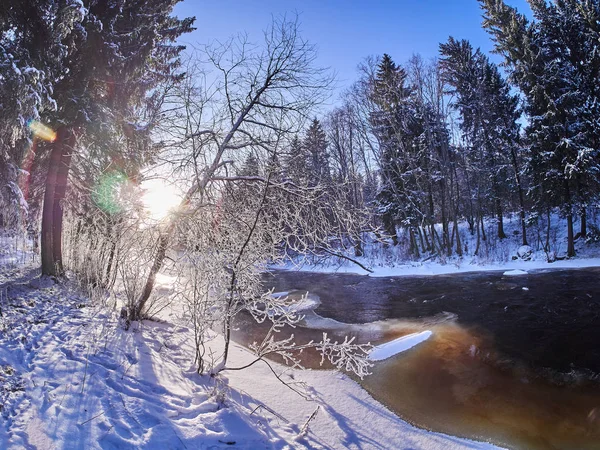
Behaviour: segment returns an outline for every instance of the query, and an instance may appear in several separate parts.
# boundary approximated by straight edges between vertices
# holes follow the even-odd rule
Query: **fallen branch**
[[[373,270],[370,269],[363,265],[363,264],[352,258],[340,253],[331,251],[326,248],[322,247],[318,247],[318,249],[323,251],[333,256],[339,257],[340,258],[345,259],[357,265],[363,269],[364,270],[370,273],[373,273]]]

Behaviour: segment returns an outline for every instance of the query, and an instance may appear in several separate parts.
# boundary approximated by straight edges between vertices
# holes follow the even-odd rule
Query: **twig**
[[[308,428],[310,423],[316,416],[321,407],[319,404],[313,413],[312,413],[305,423],[301,429],[300,434],[302,436],[303,436],[308,432]]]
[[[253,409],[250,415],[254,414],[257,410],[261,408],[266,410],[273,415],[283,421],[287,424],[291,423],[284,417],[269,407],[264,404],[261,403]]]

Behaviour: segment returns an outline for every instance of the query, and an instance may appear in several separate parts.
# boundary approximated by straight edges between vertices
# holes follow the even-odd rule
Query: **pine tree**
[[[290,143],[289,150],[285,156],[285,169],[287,177],[296,184],[300,186],[307,184],[308,171],[307,164],[308,158],[299,138],[296,134]]]
[[[423,192],[420,179],[422,174],[418,139],[422,132],[422,124],[418,120],[411,88],[408,86],[406,70],[395,64],[389,55],[385,54],[378,65],[377,73],[372,81],[371,100],[376,107],[370,118],[373,133],[377,138],[379,145],[379,160],[381,180],[381,188],[377,196],[378,208],[386,230],[395,246],[398,242],[395,226],[399,224],[407,228],[411,237],[411,247],[415,256],[419,254],[414,237],[415,228],[422,222],[424,216],[422,204]]]
[[[523,193],[517,156],[519,127],[517,121],[519,117],[518,96],[510,94],[510,87],[503,79],[498,69],[479,49],[474,50],[468,41],[457,41],[450,36],[448,43],[440,45],[440,51],[443,57],[441,63],[446,80],[457,99],[454,106],[460,113],[462,119],[460,126],[469,149],[466,155],[469,166],[478,173],[478,178],[485,181],[483,197],[480,189],[477,194],[480,200],[487,200],[492,204],[498,223],[497,235],[501,239],[506,237],[503,228],[503,202],[506,195],[507,167],[513,166],[520,201],[523,244],[527,244],[524,211]]]
[[[567,256],[575,255],[573,226],[574,214],[577,209],[585,209],[586,196],[583,192],[597,180],[598,161],[597,130],[598,79],[599,55],[593,51],[597,46],[597,35],[593,38],[597,24],[584,18],[594,17],[593,2],[559,1],[549,4],[542,0],[530,1],[535,19],[531,22],[501,0],[481,0],[485,15],[484,26],[493,36],[496,43],[496,51],[504,56],[505,63],[511,72],[511,79],[522,91],[526,100],[525,105],[530,121],[526,130],[531,152],[530,170],[537,186],[539,208],[560,206],[567,220],[568,243]]]
[[[307,167],[308,185],[311,186],[326,185],[331,183],[331,176],[329,160],[329,155],[327,150],[328,144],[326,134],[319,120],[315,118],[307,130],[304,138],[302,142],[302,146],[304,153],[308,159],[306,163]]]
[[[19,175],[19,167],[31,171],[35,147],[38,143],[27,126],[40,120],[45,113],[56,110],[56,103],[53,97],[54,81],[53,75],[68,56],[72,33],[79,24],[81,17],[80,4],[74,0],[34,0],[27,2],[8,0],[0,4],[0,96],[1,100],[0,115],[0,179],[8,181],[0,185],[0,199],[6,203],[26,206],[26,192],[22,193],[17,183]],[[29,174],[22,173],[20,177],[26,186]],[[37,152],[38,158],[44,153],[41,141]],[[3,207],[3,214],[8,212]]]

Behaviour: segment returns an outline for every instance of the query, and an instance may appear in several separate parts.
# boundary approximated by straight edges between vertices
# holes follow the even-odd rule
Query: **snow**
[[[370,449],[393,448],[436,449],[492,449],[496,446],[419,429],[400,419],[375,400],[355,382],[345,375],[335,371],[295,370],[271,363],[282,379],[304,393],[304,399],[276,379],[266,364],[259,363],[241,371],[226,371],[216,377],[197,375],[192,367],[194,334],[181,319],[177,310],[166,310],[159,323],[144,321],[134,330],[126,331],[121,328],[113,308],[89,302],[72,284],[36,283],[37,271],[24,263],[7,265],[0,262],[0,381],[1,420],[0,425],[0,449],[47,448],[118,449],[123,448],[168,449]],[[253,361],[254,355],[235,343],[231,350],[230,366],[240,366]],[[211,331],[210,352],[218,356],[223,348],[221,336]],[[18,255],[3,261],[21,259]]]
[[[398,354],[406,351],[425,341],[431,337],[432,333],[429,329],[418,333],[413,333],[396,339],[386,343],[375,346],[369,355],[369,359],[375,361],[379,361],[387,359]]]
[[[351,263],[346,264],[316,265],[306,264],[298,266],[290,263],[281,265],[272,266],[272,269],[281,270],[294,270],[323,273],[349,273],[365,275],[376,277],[419,276],[441,275],[476,272],[517,270],[524,271],[555,269],[571,269],[595,267],[600,267],[600,257],[562,260],[551,263],[542,260],[522,261],[511,261],[503,263],[477,264],[471,264],[463,260],[454,264],[443,264],[439,262],[412,262],[390,266],[377,266],[372,268],[372,272],[365,271],[358,266]]]
[[[526,271],[518,269],[513,269],[515,270],[505,271],[503,274],[503,276],[517,276],[526,275],[529,273]]]
[[[530,271],[548,269],[572,269],[594,267],[600,267],[600,243],[586,242],[582,237],[575,242],[577,257],[566,259],[567,235],[566,219],[554,212],[551,216],[551,250],[547,253],[543,248],[542,242],[538,239],[535,245],[522,246],[520,233],[520,219],[514,215],[507,217],[504,230],[509,237],[500,241],[496,239],[489,239],[482,244],[478,255],[473,254],[476,244],[476,236],[469,233],[466,222],[460,223],[459,228],[464,249],[464,256],[436,257],[424,255],[419,259],[409,259],[401,245],[384,248],[378,243],[365,243],[365,256],[354,258],[370,270],[370,272],[347,260],[317,259],[298,259],[271,266],[274,270],[292,270],[325,273],[349,273],[366,275],[375,277],[418,276],[443,275],[487,271]],[[528,228],[529,238],[531,242],[536,235],[545,236],[544,222]],[[493,220],[487,218],[485,225],[489,236],[493,236],[495,225]],[[549,255],[557,255],[561,258],[554,261],[555,257],[549,256],[552,262],[548,262]],[[592,224],[589,217],[588,225]]]

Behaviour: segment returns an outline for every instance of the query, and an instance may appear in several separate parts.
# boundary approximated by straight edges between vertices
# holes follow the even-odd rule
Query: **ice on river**
[[[528,272],[523,270],[517,269],[513,270],[505,271],[503,274],[503,276],[514,276],[527,275],[528,273]]]
[[[427,340],[433,334],[429,329],[418,333],[414,333],[398,338],[394,340],[374,347],[369,355],[369,359],[375,361],[379,361],[387,359],[395,355],[410,349],[415,346]]]

